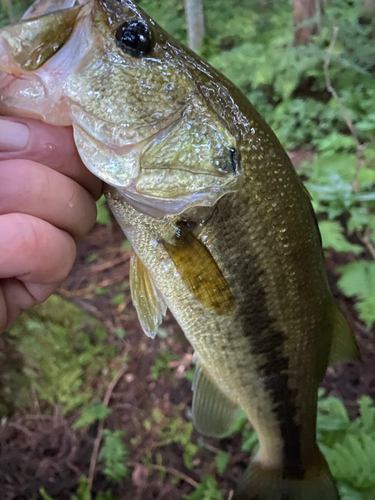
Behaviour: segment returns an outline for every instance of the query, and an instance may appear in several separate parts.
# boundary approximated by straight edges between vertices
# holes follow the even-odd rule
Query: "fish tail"
[[[302,479],[283,478],[282,470],[268,469],[263,467],[260,462],[255,460],[250,463],[239,483],[231,500],[340,500],[339,494],[326,462],[322,455],[319,453],[318,462],[307,469]]]

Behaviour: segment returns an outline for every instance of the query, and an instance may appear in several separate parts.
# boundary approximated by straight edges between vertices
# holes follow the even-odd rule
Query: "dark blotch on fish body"
[[[258,268],[256,256],[247,253],[240,271],[236,276],[239,289],[245,290],[251,283],[251,291],[252,297],[237,304],[237,314],[240,319],[244,335],[249,339],[249,344],[252,355],[261,357],[264,361],[259,363],[258,369],[259,375],[264,381],[264,389],[269,392],[274,405],[273,411],[279,424],[281,438],[283,443],[283,454],[282,475],[284,479],[302,479],[304,475],[301,453],[301,427],[294,421],[297,414],[296,401],[297,391],[289,387],[288,378],[289,358],[283,355],[282,349],[287,340],[284,332],[275,328],[275,319],[269,315],[267,304],[267,298],[261,282],[263,271]],[[237,232],[239,240],[243,238],[248,242],[248,236],[243,226],[238,228]],[[240,222],[237,217],[232,223]]]

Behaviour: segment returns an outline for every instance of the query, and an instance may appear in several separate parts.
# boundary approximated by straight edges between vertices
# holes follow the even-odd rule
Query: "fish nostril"
[[[236,174],[238,173],[237,164],[237,152],[235,148],[230,148],[230,154],[232,170],[233,170],[234,174]]]

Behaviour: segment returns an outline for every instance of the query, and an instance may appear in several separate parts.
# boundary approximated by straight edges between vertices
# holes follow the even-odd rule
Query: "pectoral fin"
[[[334,303],[332,306],[333,328],[330,354],[329,359],[329,364],[333,364],[339,362],[354,362],[360,360],[360,353],[354,336],[347,322],[339,308]]]
[[[194,393],[192,409],[193,415],[193,422],[198,431],[205,435],[216,437],[222,437],[227,435],[236,419],[237,413],[237,407],[230,401],[226,397],[210,379],[205,372],[201,365],[197,362],[195,370],[192,388]]]
[[[163,240],[163,245],[189,289],[202,304],[220,314],[228,313],[234,309],[234,300],[228,285],[223,275],[214,259],[208,250],[194,235],[184,224],[180,224],[174,245]]]
[[[133,304],[136,308],[139,320],[144,331],[150,338],[155,338],[158,329],[166,312],[167,307],[162,296],[155,285],[152,277],[145,266],[133,250],[132,250],[130,262],[130,285]]]

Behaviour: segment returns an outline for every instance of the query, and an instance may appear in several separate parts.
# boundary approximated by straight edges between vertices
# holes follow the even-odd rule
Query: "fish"
[[[130,279],[132,298],[145,334],[154,338],[168,307],[195,351],[192,412],[194,425],[201,433],[219,438],[228,434],[241,407],[259,437],[259,449],[237,484],[232,500],[336,500],[340,497],[328,466],[316,443],[317,391],[329,363],[358,360],[358,348],[348,324],[334,300],[327,281],[319,229],[309,195],[276,136],[240,90],[222,74],[167,33],[131,0],[91,0],[77,4],[74,0],[39,0],[27,11],[21,21],[0,30],[0,113],[8,115],[37,118],[53,125],[72,126],[77,150],[88,169],[104,181],[106,200],[132,247]]]

